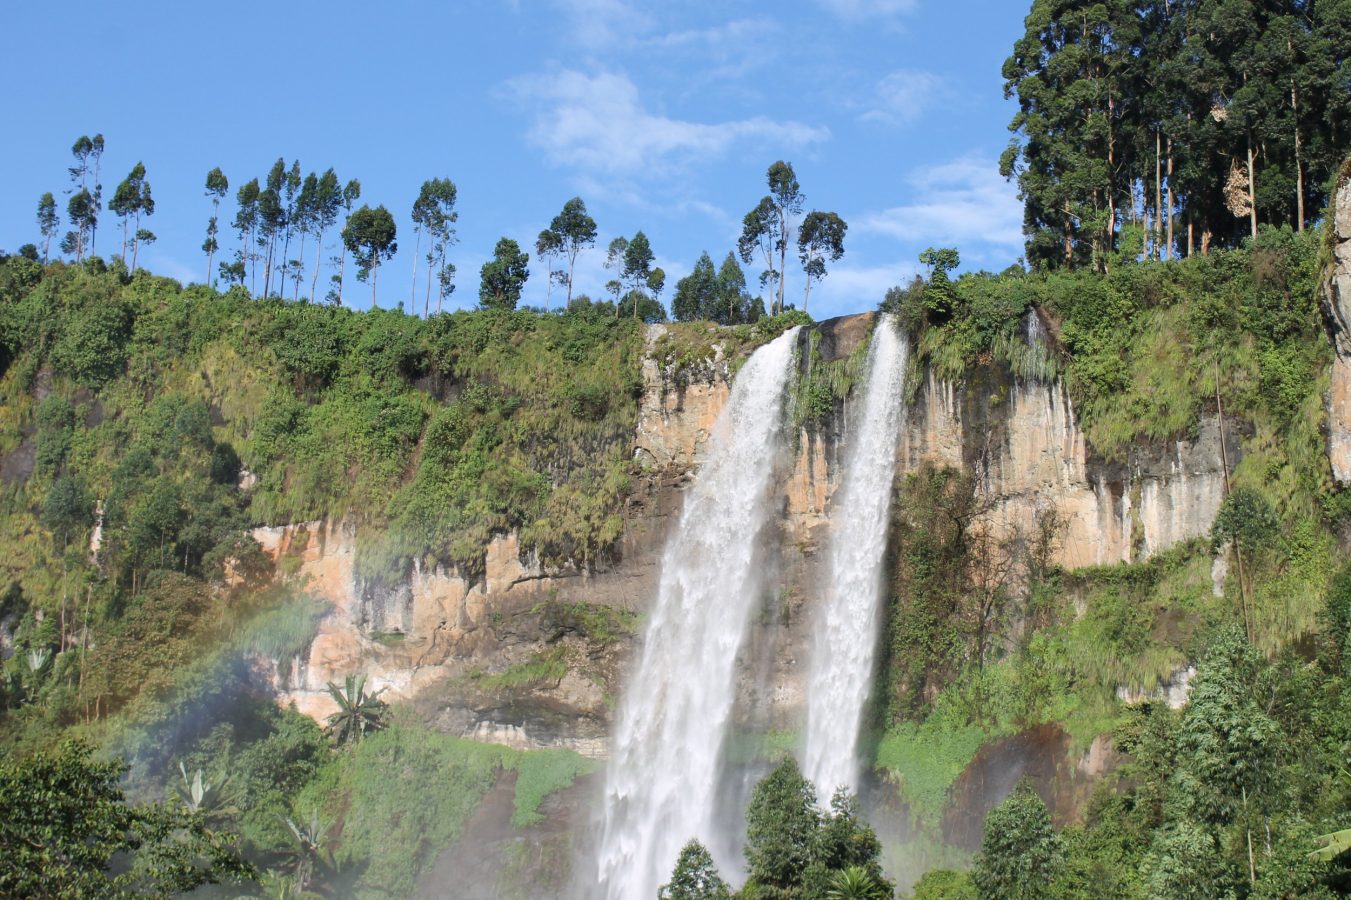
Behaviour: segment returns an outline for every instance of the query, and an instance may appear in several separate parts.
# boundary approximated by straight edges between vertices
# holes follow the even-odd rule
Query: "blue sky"
[[[1026,4],[967,0],[807,0],[779,3],[614,0],[468,0],[463,2],[309,3],[78,2],[18,5],[6,11],[9,45],[0,62],[15,125],[0,146],[0,249],[38,240],[34,212],[41,192],[65,190],[71,142],[82,133],[105,134],[104,198],[138,159],[145,162],[158,206],[149,226],[161,239],[141,255],[146,268],[184,280],[202,280],[206,263],[199,248],[211,206],[203,194],[205,172],[220,165],[233,185],[221,219],[233,217],[233,189],[265,171],[278,156],[363,182],[362,202],[387,205],[399,222],[401,251],[378,279],[382,307],[409,297],[412,238],[409,209],[423,179],[449,176],[459,188],[458,286],[452,306],[477,302],[478,270],[502,234],[529,246],[570,196],[581,195],[599,224],[601,240],[579,261],[578,292],[602,293],[604,245],[614,236],[645,230],[672,287],[706,248],[717,261],[734,247],[742,217],[765,192],[764,171],[777,158],[792,161],[810,207],[837,211],[849,224],[845,255],[811,296],[816,318],[874,308],[888,286],[908,279],[926,245],[958,246],[966,268],[1004,268],[1021,257],[1020,206],[995,167],[1013,109],[1002,97],[1001,64],[1021,30]],[[535,259],[524,302],[543,304],[545,279]],[[114,219],[105,212],[98,245],[104,255],[115,246]],[[351,280],[345,298],[355,307],[369,306],[370,289]],[[791,265],[786,294],[801,298],[802,272]],[[238,240],[227,228],[220,241],[231,252]]]

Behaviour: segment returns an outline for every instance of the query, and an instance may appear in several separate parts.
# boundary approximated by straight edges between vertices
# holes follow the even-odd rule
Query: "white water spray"
[[[866,384],[857,412],[849,422],[843,482],[833,502],[828,593],[813,632],[804,772],[825,800],[841,785],[856,792],[858,777],[857,744],[874,665],[883,585],[882,569],[886,546],[899,430],[904,425],[906,410],[903,392],[909,345],[889,316],[879,320],[868,352]]]
[[[681,847],[693,837],[708,845],[718,843],[713,819],[720,758],[735,694],[735,662],[761,591],[756,541],[770,513],[769,488],[781,440],[784,389],[794,357],[796,327],[755,352],[736,377],[728,402],[714,427],[707,458],[686,498],[680,521],[664,552],[658,597],[650,615],[638,664],[621,706],[606,780],[604,824],[599,859],[599,878],[609,898],[650,898],[670,875]]]

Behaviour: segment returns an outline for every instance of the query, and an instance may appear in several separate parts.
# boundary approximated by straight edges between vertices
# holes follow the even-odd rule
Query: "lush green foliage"
[[[1119,248],[1136,256],[1141,235],[1152,239],[1145,252],[1157,259],[1169,258],[1176,248],[1236,243],[1242,235],[1255,235],[1259,222],[1303,228],[1318,217],[1330,178],[1351,147],[1347,77],[1351,21],[1342,2],[1233,3],[1222,0],[1072,2],[1035,0],[1003,71],[1006,93],[1020,102],[1009,128],[1018,133],[1001,160],[1001,173],[1017,179],[1024,204],[1028,259],[1036,266],[1108,266]]]
[[[696,840],[691,840],[682,848],[670,882],[659,889],[658,900],[729,900],[731,892],[727,884],[719,875],[711,855],[705,847]]]
[[[1024,781],[986,817],[981,851],[973,870],[973,883],[982,897],[997,897],[1021,900],[1051,896],[1050,887],[1052,876],[1061,860],[1061,851],[1046,805]]]
[[[0,890],[7,896],[44,897],[169,897],[224,880],[251,880],[255,870],[232,849],[232,837],[208,829],[202,815],[162,806],[135,806],[128,804],[118,783],[122,765],[96,761],[88,744],[72,743],[22,761],[0,763]]]
[[[747,811],[746,856],[749,872],[746,884],[738,896],[750,898],[808,898],[834,896],[845,890],[844,896],[890,897],[894,888],[881,871],[879,860],[881,845],[872,829],[860,816],[856,798],[843,790],[837,792],[825,813],[818,808],[815,789],[802,775],[793,757],[787,756],[755,786]]]

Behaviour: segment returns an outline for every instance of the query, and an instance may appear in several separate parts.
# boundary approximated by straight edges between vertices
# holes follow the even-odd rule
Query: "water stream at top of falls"
[[[903,391],[909,344],[890,317],[883,317],[876,326],[867,357],[865,391],[848,425],[843,481],[832,503],[827,594],[813,629],[804,771],[824,801],[841,785],[857,792],[859,772],[857,747],[862,718],[873,674],[883,588],[883,565],[887,540],[898,437],[907,415]]]
[[[654,897],[660,884],[668,879],[682,846],[693,837],[715,847],[720,842],[714,817],[721,756],[736,691],[736,660],[762,589],[758,548],[760,532],[770,517],[771,482],[783,440],[784,391],[792,366],[798,331],[796,327],[755,352],[735,378],[727,404],[715,424],[704,463],[685,498],[683,510],[663,556],[658,595],[649,615],[639,660],[620,706],[606,779],[598,877],[611,900]]]

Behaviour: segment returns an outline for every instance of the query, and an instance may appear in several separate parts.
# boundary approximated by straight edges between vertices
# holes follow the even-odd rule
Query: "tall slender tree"
[[[261,255],[264,265],[264,280],[263,297],[271,296],[270,287],[277,241],[286,223],[286,209],[282,195],[287,179],[286,166],[283,158],[278,158],[270,170],[265,182],[265,186],[258,196],[258,228],[257,241],[262,251]]]
[[[441,311],[442,302],[453,292],[455,267],[447,261],[448,250],[456,241],[456,224],[459,217],[455,207],[457,199],[457,187],[450,178],[435,178],[424,183],[415,208],[420,213],[423,226],[428,234],[429,246],[425,258],[427,265],[427,283],[424,304],[424,318],[430,314],[430,297],[435,283],[438,299],[437,312]]]
[[[607,281],[606,289],[614,298],[616,319],[620,313],[620,303],[624,287],[624,278],[625,258],[629,243],[627,238],[620,236],[613,239],[607,247],[607,256],[604,265],[606,269],[613,271],[615,277]]]
[[[281,272],[279,294],[283,296],[285,291],[284,278],[286,271],[292,267],[292,261],[289,256],[289,245],[293,229],[298,223],[297,207],[298,195],[303,183],[298,158],[287,171],[283,184],[284,203],[283,230],[283,246],[278,267]]]
[[[566,201],[562,210],[550,223],[549,230],[560,238],[563,255],[569,260],[566,274],[567,296],[567,305],[571,305],[576,260],[582,251],[594,246],[597,235],[596,221],[588,214],[584,201],[579,196]]]
[[[772,198],[766,196],[744,217],[742,233],[738,241],[738,252],[743,262],[750,264],[758,251],[766,267],[760,272],[759,283],[762,289],[768,288],[771,293],[771,306],[782,281],[782,270],[775,267],[774,254],[778,241],[778,219]]]
[[[43,260],[44,264],[49,261],[50,245],[53,238],[59,230],[60,222],[57,212],[55,198],[51,192],[45,192],[40,198],[37,209],[37,221],[43,241]]]
[[[567,275],[566,270],[554,269],[554,263],[563,253],[563,237],[551,229],[544,229],[539,233],[536,243],[537,256],[544,262],[547,274],[546,297],[545,310],[549,310],[551,306],[551,296],[553,285],[566,279]]]
[[[300,287],[304,274],[305,245],[309,234],[313,231],[317,223],[319,196],[319,176],[312,172],[305,176],[295,203],[295,228],[300,235],[300,245],[297,256],[290,268],[293,280],[293,300],[298,301]]]
[[[336,222],[344,204],[344,193],[334,170],[331,166],[318,178],[312,202],[310,226],[315,235],[316,253],[313,274],[312,272],[310,302],[315,301],[321,265],[324,235]]]
[[[229,187],[228,179],[220,168],[216,167],[207,173],[205,184],[205,194],[212,202],[212,214],[209,220],[206,239],[201,247],[207,255],[207,269],[206,284],[211,285],[214,255],[219,248],[218,237],[218,219],[220,203],[228,191]]]
[[[122,231],[122,244],[121,259],[125,265],[129,238],[133,255],[132,270],[135,270],[136,254],[141,215],[153,215],[154,207],[150,185],[146,178],[146,170],[144,164],[138,161],[127,176],[117,187],[109,204],[109,210],[121,219]]]
[[[255,236],[259,222],[259,211],[260,185],[258,179],[254,178],[239,188],[236,195],[237,210],[233,225],[240,237],[241,246],[237,256],[237,266],[248,266],[250,285],[250,291],[256,291],[256,261]]]
[[[626,283],[629,293],[633,295],[633,317],[638,318],[639,293],[649,287],[654,272],[653,267],[654,255],[647,237],[640,229],[628,243],[624,251],[623,261],[622,278]],[[662,278],[664,284],[664,272]]]
[[[814,283],[818,283],[827,274],[826,261],[837,262],[844,254],[844,241],[847,225],[842,218],[833,212],[812,211],[804,219],[798,231],[799,258],[804,268],[804,289],[803,312],[807,311],[810,292]]]
[[[334,288],[329,293],[329,297],[338,305],[342,304],[345,275],[345,262],[347,251],[347,245],[345,238],[340,242],[340,250],[337,260],[340,270],[332,277]],[[347,222],[344,226],[344,233],[351,218],[353,206],[361,194],[361,186],[359,180],[351,178],[342,189],[340,206],[347,214]]]

